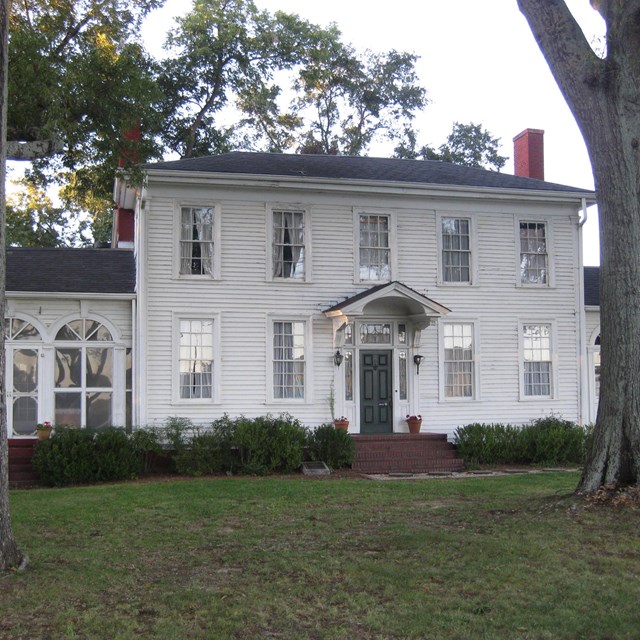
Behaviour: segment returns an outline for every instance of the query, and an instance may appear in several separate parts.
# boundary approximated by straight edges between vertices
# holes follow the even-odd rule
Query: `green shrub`
[[[141,469],[141,473],[146,475],[155,470],[162,455],[165,450],[162,445],[159,430],[152,428],[138,428],[130,433],[129,438],[132,446],[140,462]]]
[[[303,450],[307,437],[307,431],[298,420],[286,413],[276,417],[268,415],[253,419],[239,418],[236,423],[234,438],[238,451],[240,472],[257,474],[273,472],[290,472],[299,468],[302,463]]]
[[[62,486],[70,484],[83,484],[104,481],[129,479],[137,476],[141,472],[142,461],[124,430],[116,428],[109,428],[98,431],[88,429],[58,428],[50,439],[37,443],[33,453],[32,464],[41,481],[48,486]]]
[[[47,440],[39,441],[35,446],[32,459],[32,464],[41,482],[49,486],[63,486],[69,484],[80,484],[93,482],[97,481],[97,461],[94,440],[95,433],[86,429],[56,428],[55,433]]]
[[[466,465],[515,463],[526,464],[581,464],[584,460],[587,442],[588,430],[572,422],[553,416],[535,420],[530,424],[520,427],[501,424],[472,424],[456,429],[455,441],[459,454],[464,458]]]
[[[324,424],[309,432],[307,440],[307,445],[309,454],[312,460],[317,460],[325,462],[332,469],[339,469],[351,466],[355,458],[355,445],[353,439],[345,430],[337,429],[331,424]]]

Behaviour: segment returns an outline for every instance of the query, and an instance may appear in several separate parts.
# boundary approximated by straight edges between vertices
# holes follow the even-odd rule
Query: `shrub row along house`
[[[112,249],[12,249],[8,250],[7,381],[10,436],[32,436],[37,422],[93,427],[108,425],[150,425],[178,415],[203,424],[223,414],[254,416],[287,411],[311,427],[346,415],[351,434],[407,432],[407,414],[422,414],[422,430],[451,434],[458,426],[477,421],[522,423],[553,413],[582,424],[594,420],[598,352],[597,273],[589,272],[586,307],[580,226],[594,192],[542,181],[542,131],[528,130],[516,138],[517,176],[431,161],[241,152],[148,165],[145,188],[134,190],[118,180],[115,190],[117,204]]]

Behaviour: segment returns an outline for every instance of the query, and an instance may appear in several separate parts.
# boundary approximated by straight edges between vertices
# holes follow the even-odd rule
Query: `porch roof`
[[[414,290],[401,282],[394,281],[374,286],[364,291],[350,297],[323,311],[324,315],[329,318],[337,318],[341,316],[361,316],[365,314],[365,308],[375,302],[382,302],[403,304],[407,310],[408,319],[421,323],[425,320],[429,324],[431,319],[441,317],[449,313],[450,309]]]

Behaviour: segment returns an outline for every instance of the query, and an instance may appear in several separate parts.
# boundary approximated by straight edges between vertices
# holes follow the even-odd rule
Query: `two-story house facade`
[[[478,421],[522,423],[550,413],[587,423],[585,322],[580,243],[581,212],[594,193],[533,179],[436,162],[367,158],[248,153],[235,153],[148,165],[147,180],[135,203],[136,307],[134,319],[134,424],[152,424],[177,415],[203,424],[223,414],[250,416],[287,411],[311,426],[326,422],[334,416],[347,416],[352,433],[407,432],[406,414],[422,414],[424,430],[451,433],[460,425]]]

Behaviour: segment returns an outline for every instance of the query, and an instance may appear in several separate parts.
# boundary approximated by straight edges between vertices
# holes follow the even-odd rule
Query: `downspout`
[[[579,356],[578,360],[579,370],[579,377],[578,400],[579,404],[578,423],[582,425],[586,424],[585,417],[589,417],[588,406],[588,395],[587,391],[589,382],[588,361],[586,349],[586,316],[584,298],[584,276],[583,253],[583,238],[582,229],[588,218],[586,198],[582,197],[581,202],[582,217],[578,223],[578,258],[579,262],[578,269],[578,294],[577,298],[578,310],[578,340]]]
[[[136,428],[140,426],[139,417],[139,413],[137,397],[137,365],[138,361],[137,352],[137,299],[133,298],[131,302],[132,329],[131,362],[131,419],[132,421],[131,428]]]

